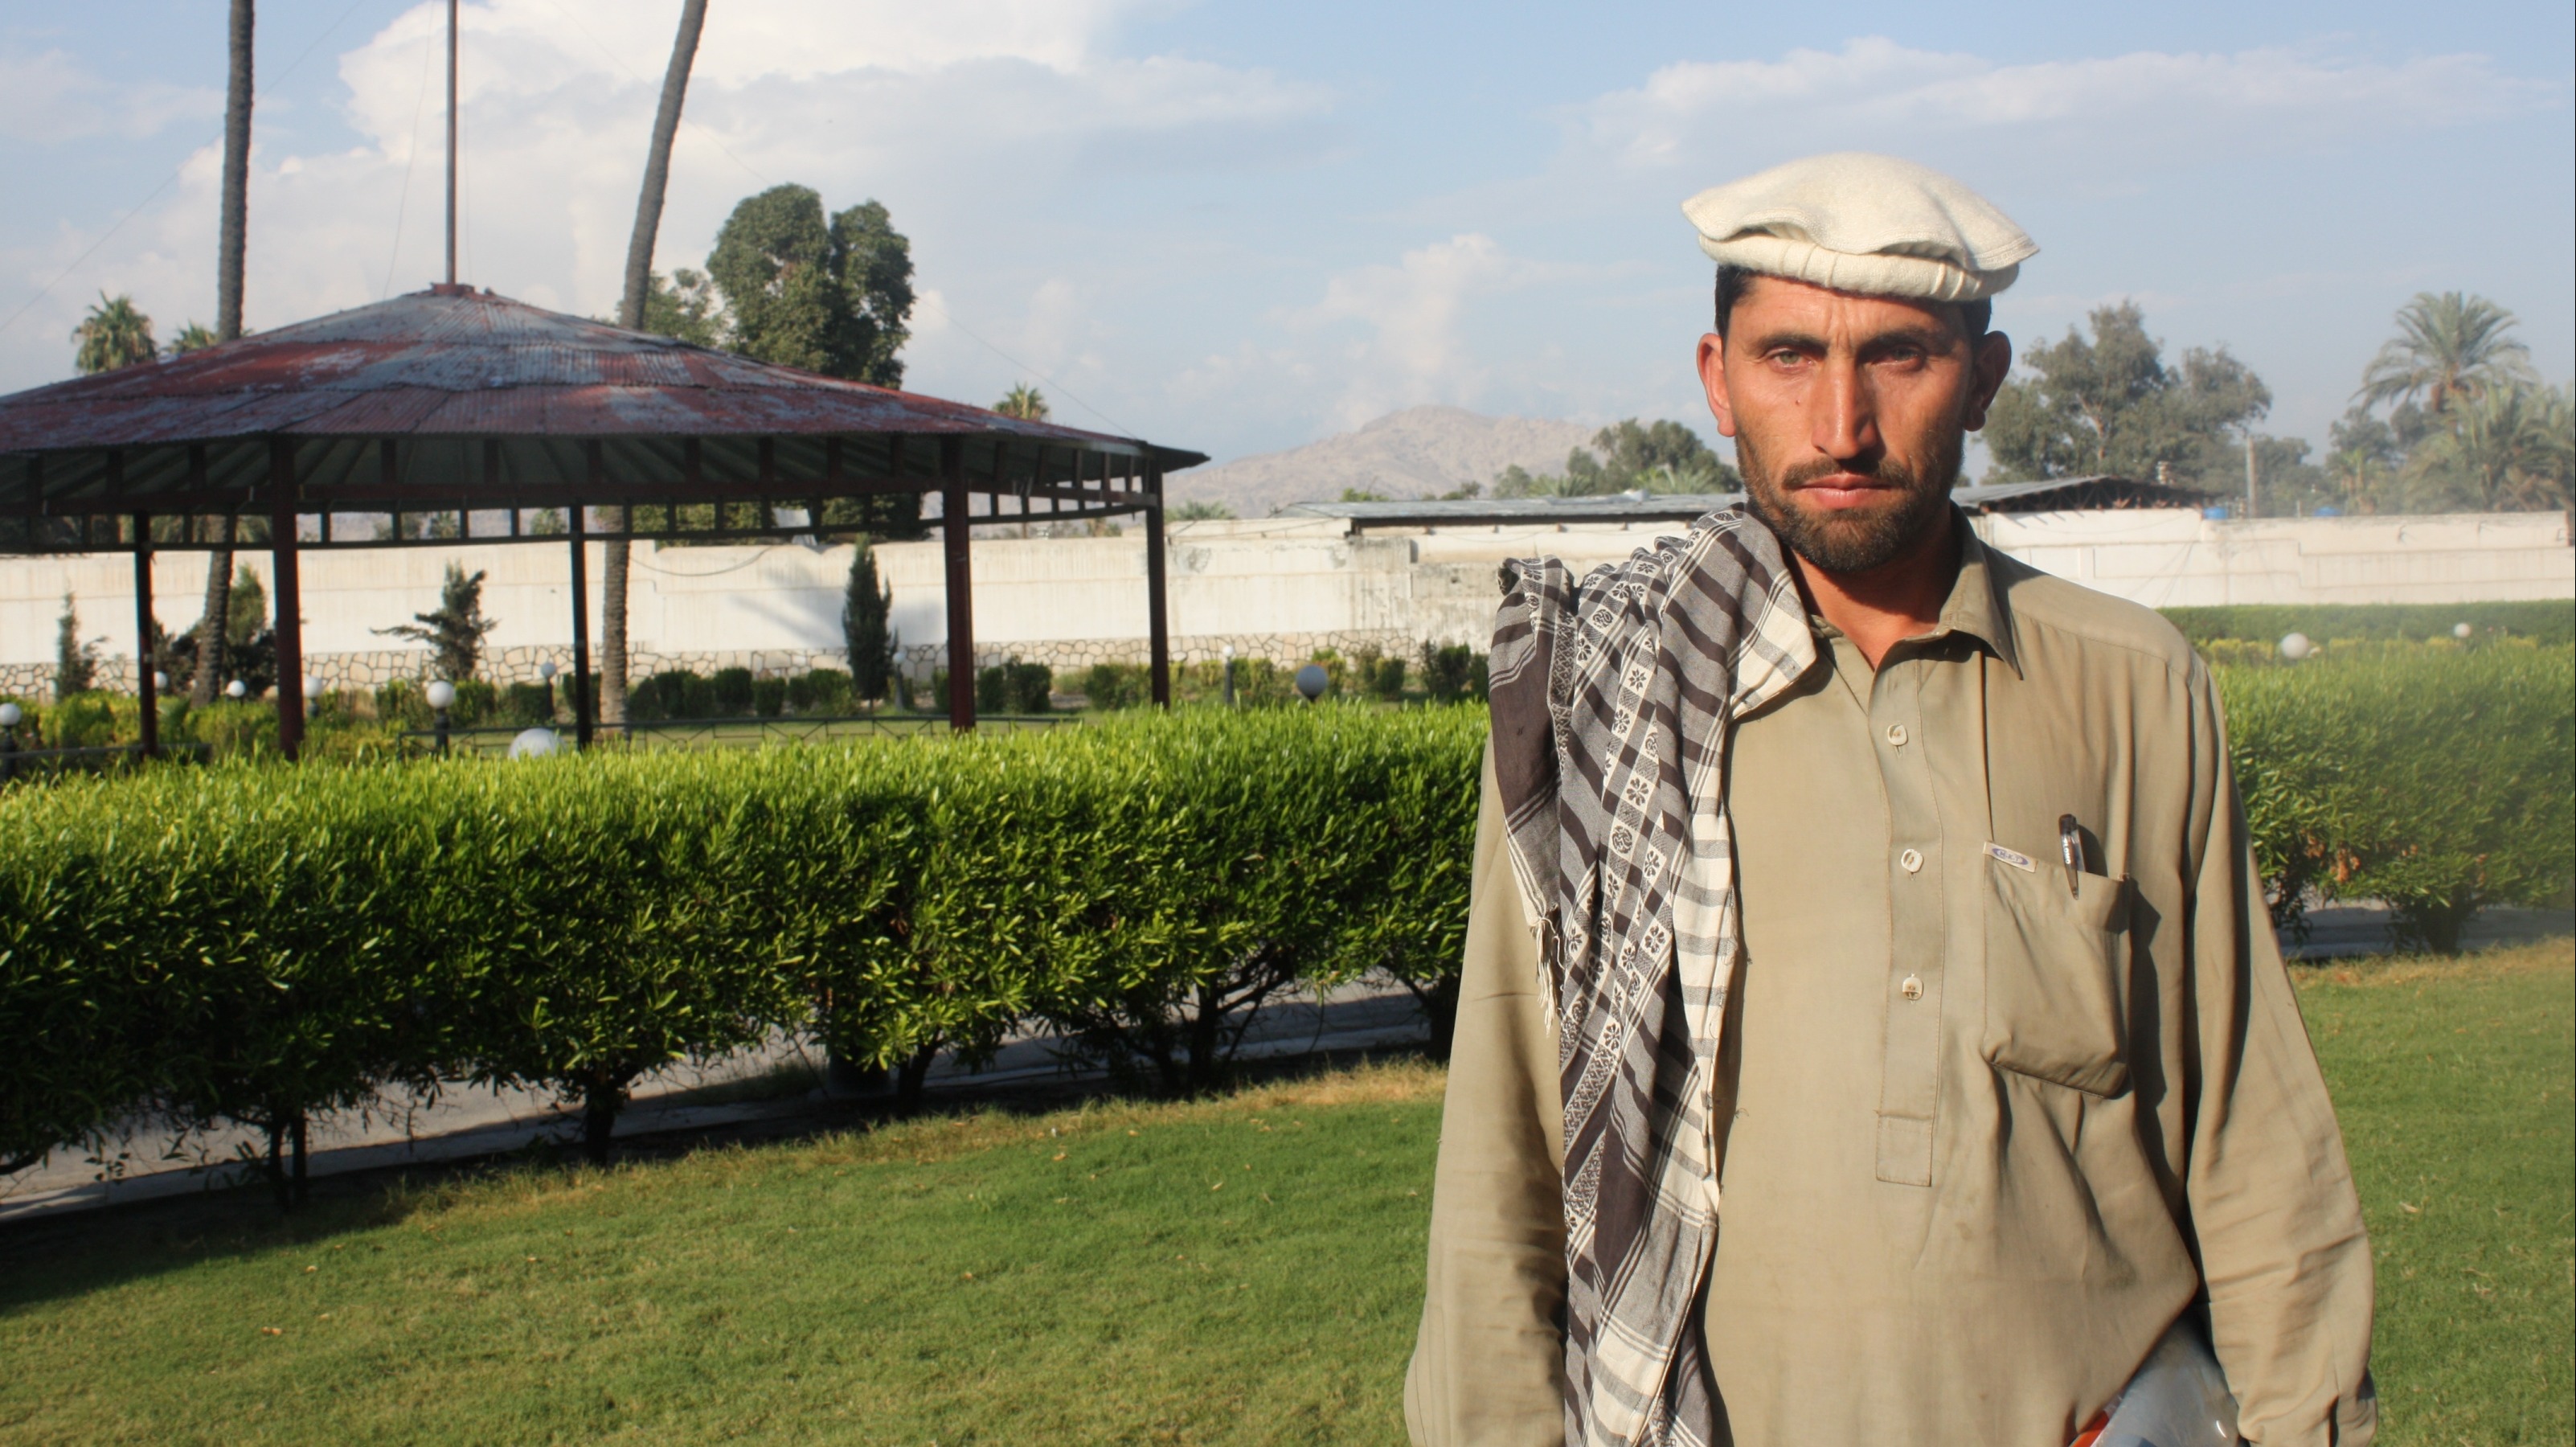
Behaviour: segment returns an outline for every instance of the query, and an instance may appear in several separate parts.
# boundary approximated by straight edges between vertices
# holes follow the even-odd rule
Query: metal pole
[[[2258,516],[2256,452],[2254,439],[2249,429],[2245,442],[2246,506],[2246,515],[2249,520]]]
[[[1146,556],[1149,602],[1149,652],[1152,702],[1167,709],[1170,704],[1170,663],[1165,522],[1159,465],[1149,455],[1145,462],[1144,481],[1148,495],[1146,510]]]
[[[976,724],[974,645],[971,587],[969,495],[966,490],[962,438],[941,438],[944,560],[949,670],[949,715],[953,730],[970,732]]]
[[[297,523],[294,490],[294,442],[283,437],[270,439],[271,537],[275,613],[274,632],[278,677],[276,682],[280,753],[291,761],[300,751],[304,724]]]
[[[153,633],[155,624],[152,581],[153,571],[149,515],[138,513],[133,518],[137,544],[134,561],[138,639],[137,670],[139,745],[142,756],[149,759],[159,752],[156,681],[154,675]]]
[[[448,0],[446,155],[446,233],[445,282],[452,286],[457,282],[457,185],[458,163],[457,73],[458,65],[458,0]]]
[[[589,692],[590,660],[589,615],[587,605],[586,530],[585,505],[577,500],[569,508],[574,669],[571,690],[575,716],[576,747],[587,750],[593,739],[592,703]],[[589,444],[594,473],[599,469],[601,446],[596,442]]]

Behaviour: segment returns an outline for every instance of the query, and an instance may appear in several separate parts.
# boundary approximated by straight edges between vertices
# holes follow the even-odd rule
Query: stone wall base
[[[1327,649],[1347,658],[1369,649],[1411,660],[1418,656],[1422,641],[1391,630],[1353,630],[1336,632],[1189,636],[1171,639],[1171,657],[1176,664],[1219,661],[1229,645],[1239,660],[1266,659],[1281,665],[1298,665]],[[745,651],[631,652],[630,677],[638,681],[657,672],[685,669],[707,676],[724,667],[748,667],[756,677],[788,676],[820,668],[847,668],[842,650],[770,649]],[[396,680],[427,681],[433,674],[428,651],[414,649],[310,654],[305,660],[305,672],[321,680],[326,692],[371,691]],[[1060,673],[1077,673],[1099,663],[1147,664],[1147,640],[1136,638],[1027,641],[976,649],[976,667],[987,668],[1012,660],[1044,664]],[[551,660],[567,676],[573,666],[570,646],[501,648],[487,653],[478,676],[500,684],[541,682],[540,665]],[[52,696],[52,664],[0,664],[0,696],[43,699]],[[904,647],[899,661],[908,679],[925,684],[948,663],[944,644]],[[130,656],[101,659],[97,675],[100,686],[115,692],[135,692],[136,672]]]

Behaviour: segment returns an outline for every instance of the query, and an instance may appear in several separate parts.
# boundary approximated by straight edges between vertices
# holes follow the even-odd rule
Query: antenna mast
[[[457,114],[458,0],[447,0],[448,32],[447,62],[445,282],[452,287],[457,281],[457,225],[458,123]]]

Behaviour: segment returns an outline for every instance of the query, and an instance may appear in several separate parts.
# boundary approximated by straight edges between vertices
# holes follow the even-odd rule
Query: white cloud
[[[1329,278],[1321,302],[1280,316],[1292,333],[1354,332],[1336,348],[1331,370],[1343,380],[1333,411],[1338,421],[1351,427],[1397,408],[1431,402],[1474,403],[1492,380],[1493,367],[1466,343],[1461,324],[1474,302],[1550,279],[1555,269],[1509,255],[1491,236],[1470,233],[1405,252],[1398,263],[1364,265]]]
[[[1642,86],[1605,94],[1570,113],[1579,146],[1630,167],[1658,168],[1747,147],[1800,153],[1847,145],[1910,146],[1940,135],[2013,135],[2056,156],[2110,150],[2184,164],[2320,143],[2368,143],[2398,133],[2498,118],[2563,103],[2565,87],[2507,77],[2484,55],[2427,56],[2391,63],[2304,49],[2256,49],[2231,54],[2138,52],[2112,57],[2004,64],[1973,55],[1912,49],[1883,38],[1862,38],[1834,52],[1799,48],[1776,60],[1677,63],[1653,72]]]
[[[1144,7],[1136,0],[956,0],[936,6],[780,0],[713,9],[695,66],[655,263],[663,269],[699,263],[736,199],[790,179],[816,187],[834,208],[877,195],[914,240],[920,283],[959,295],[977,249],[1075,205],[1102,169],[1187,170],[1276,156],[1331,108],[1326,89],[1180,57],[1112,54],[1115,26]],[[460,279],[564,310],[603,315],[615,306],[643,152],[679,7],[619,0],[487,0],[462,10]],[[247,322],[259,328],[371,301],[436,280],[440,259],[444,5],[415,4],[338,59],[354,146],[282,153],[291,142],[254,137]],[[193,159],[171,197],[144,213],[0,340],[0,390],[62,376],[70,357],[58,338],[97,288],[132,293],[165,331],[212,314],[215,149]],[[0,259],[32,289],[52,279],[99,236],[68,231]],[[1077,331],[1076,300],[1047,303],[1046,330]],[[0,101],[0,123],[27,109]]]
[[[41,145],[101,136],[137,139],[152,135],[173,121],[221,117],[225,99],[220,91],[155,83],[118,84],[102,79],[59,50],[33,55],[0,54],[0,140]]]

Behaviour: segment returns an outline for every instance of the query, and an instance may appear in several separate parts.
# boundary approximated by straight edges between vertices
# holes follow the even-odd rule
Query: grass
[[[428,1187],[351,1188],[282,1223],[245,1195],[18,1228],[0,1244],[0,1442],[457,1442],[1214,1443],[1401,1442],[1399,1383],[1416,1316],[1440,1075],[1421,1066],[1383,1066],[1179,1106],[1107,1105],[1043,1117],[983,1115],[587,1173],[536,1165]],[[2570,1441],[2570,1376],[2576,947],[2565,940],[2459,960],[2301,969],[2301,999],[2335,1093],[2379,1255],[2382,1444],[2507,1444]]]
[[[2451,961],[2408,961],[2302,970],[2302,1008],[2331,1086],[2374,1244],[2379,1296],[2374,1358],[2385,1444],[2565,1444],[2575,1439],[2576,1215],[2576,945],[2563,939]]]

